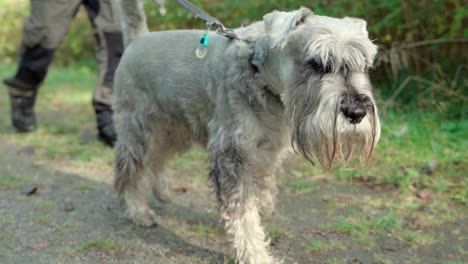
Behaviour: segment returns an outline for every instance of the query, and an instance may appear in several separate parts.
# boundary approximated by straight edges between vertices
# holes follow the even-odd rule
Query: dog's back
[[[154,117],[175,119],[189,124],[197,134],[206,134],[206,125],[214,113],[214,107],[217,95],[225,80],[222,76],[226,75],[226,65],[218,62],[226,51],[227,39],[214,33],[209,34],[212,40],[217,42],[217,45],[213,45],[204,59],[198,59],[195,55],[200,36],[206,32],[197,30],[175,30],[173,31],[151,32],[138,37],[126,48],[115,74],[114,87],[114,110],[117,117],[121,110],[125,112],[130,108],[138,108],[144,106],[150,109],[142,109],[141,112],[152,113]],[[190,113],[197,113],[198,117],[186,117],[187,109],[191,109]],[[222,78],[212,78],[218,75]]]

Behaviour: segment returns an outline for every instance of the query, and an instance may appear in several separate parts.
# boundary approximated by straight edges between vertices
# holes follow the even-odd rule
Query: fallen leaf
[[[278,245],[280,241],[279,238],[276,237],[272,239],[271,238],[270,245],[274,247]]]
[[[432,190],[428,189],[424,189],[419,191],[418,190],[417,197],[418,197],[422,199],[428,199],[433,194]]]
[[[408,124],[404,124],[400,126],[397,131],[394,132],[397,137],[401,137],[405,135],[408,130]]]
[[[62,202],[62,206],[61,206],[63,211],[68,212],[73,211],[75,208],[73,202],[67,199],[66,199]]]
[[[176,191],[183,193],[185,193],[189,190],[188,189],[183,187],[181,188],[176,189]]]
[[[417,227],[419,227],[423,225],[423,220],[419,219],[421,218],[416,218],[413,222],[413,224]]]
[[[326,183],[327,183],[329,179],[328,178],[326,175],[322,174],[320,175],[319,175],[311,177],[314,181],[320,181]]]
[[[416,211],[421,212],[427,214],[433,214],[433,213],[428,207],[424,205],[420,205],[416,210]]]
[[[438,160],[435,158],[431,158],[428,162],[428,166],[433,170],[435,170],[438,166]]]
[[[381,246],[381,250],[384,251],[391,252],[395,252],[399,250],[400,250],[400,246],[397,244],[393,244],[394,243],[390,244],[385,244]]]
[[[36,243],[29,246],[33,251],[37,251],[41,250],[49,246],[48,242],[38,242],[40,243]]]
[[[35,185],[30,185],[32,186],[28,186],[21,191],[21,194],[28,196],[30,196],[37,193],[38,187]]]
[[[430,204],[432,203],[431,199],[427,199],[415,198],[415,199],[414,201],[420,204],[426,204],[424,205]]]
[[[17,153],[31,156],[32,155],[35,153],[35,148],[31,146],[26,146],[28,147],[24,147],[18,150]]]

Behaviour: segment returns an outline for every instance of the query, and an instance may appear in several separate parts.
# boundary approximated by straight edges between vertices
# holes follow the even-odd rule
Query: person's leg
[[[52,60],[56,49],[59,45],[68,30],[70,24],[76,13],[80,0],[60,1],[31,0],[30,16],[25,23],[22,42],[20,48],[18,66],[15,75],[4,79],[4,83],[7,85],[10,95],[12,123],[17,132],[28,132],[34,130],[36,126],[36,121],[33,109],[38,89],[41,83],[46,77],[48,67]]]
[[[112,119],[112,109],[111,104],[114,73],[124,49],[123,45],[123,41],[117,7],[115,1],[107,0],[84,0],[83,2],[88,12],[91,22],[93,26],[98,48],[96,54],[99,66],[99,76],[93,96],[93,104],[96,114],[98,132],[99,138],[107,144],[113,146],[116,140],[116,134]]]

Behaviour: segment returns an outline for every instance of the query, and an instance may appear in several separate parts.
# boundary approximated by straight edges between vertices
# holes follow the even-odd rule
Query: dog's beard
[[[307,83],[296,86],[294,90],[290,94],[286,96],[288,100],[286,106],[289,112],[289,121],[291,132],[293,148],[314,164],[317,160],[324,168],[331,169],[335,163],[346,165],[352,164],[358,167],[362,167],[369,163],[372,157],[375,147],[380,136],[380,125],[377,110],[374,103],[367,105],[367,114],[359,124],[353,124],[348,121],[340,111],[340,105],[342,90],[333,85],[328,85],[318,79],[310,79]]]

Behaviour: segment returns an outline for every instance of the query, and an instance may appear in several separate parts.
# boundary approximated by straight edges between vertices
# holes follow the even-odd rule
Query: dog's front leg
[[[261,225],[261,220],[259,212],[260,203],[258,197],[255,192],[256,188],[254,178],[248,164],[245,161],[240,152],[233,147],[217,154],[214,158],[214,169],[210,172],[210,177],[216,190],[221,218],[224,223],[227,235],[233,246],[236,251],[237,258],[241,264],[266,264],[277,263],[268,251],[269,242],[266,238],[264,231]]]

